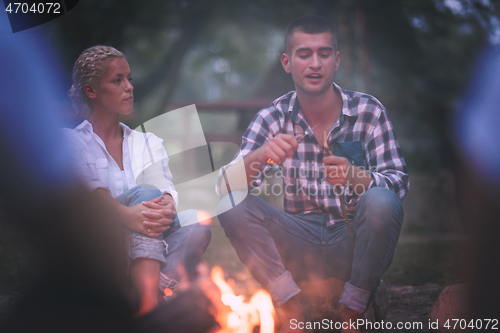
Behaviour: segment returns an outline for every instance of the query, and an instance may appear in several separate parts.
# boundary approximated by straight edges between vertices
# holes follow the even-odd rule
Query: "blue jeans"
[[[389,267],[394,255],[403,219],[403,208],[397,194],[382,187],[375,187],[368,190],[362,197],[356,207],[354,217],[351,224],[355,238],[355,250],[353,251],[346,225],[342,223],[326,226],[328,219],[327,214],[290,214],[276,209],[260,198],[250,194],[240,204],[218,216],[220,222],[242,262],[247,266],[254,278],[270,292],[278,307],[300,292],[297,282],[308,280],[313,281],[333,277],[347,282],[340,300],[342,304],[361,313],[367,311],[373,299],[382,275]],[[220,208],[228,206],[230,199],[228,194],[220,203]]]
[[[198,223],[197,214],[197,210],[187,210],[177,214],[169,229],[160,236],[156,238],[152,238],[143,234],[135,232],[129,229],[126,230],[126,243],[129,265],[132,260],[139,258],[148,258],[158,260],[161,264],[159,289],[162,291],[166,288],[173,288],[177,287],[180,276],[177,268],[179,264],[184,264],[185,258],[191,254],[195,254],[201,257],[205,251],[211,239],[211,231],[209,227]],[[128,190],[116,198],[117,201],[126,206],[131,206],[159,197],[162,193],[156,189],[148,189],[137,186]]]

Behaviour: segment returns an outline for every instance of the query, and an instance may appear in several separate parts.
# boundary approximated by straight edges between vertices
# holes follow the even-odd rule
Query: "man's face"
[[[297,91],[301,93],[313,96],[317,96],[321,95],[331,88],[335,72],[338,68],[340,63],[340,53],[334,50],[332,35],[328,32],[313,34],[309,34],[299,31],[295,31],[292,36],[290,46],[290,53],[283,53],[281,60],[284,70],[289,74],[291,74]]]

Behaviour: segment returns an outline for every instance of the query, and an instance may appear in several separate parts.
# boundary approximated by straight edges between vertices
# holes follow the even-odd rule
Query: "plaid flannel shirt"
[[[334,154],[348,158],[351,164],[370,172],[372,179],[368,187],[380,186],[394,191],[402,201],[409,189],[409,177],[407,168],[386,110],[378,100],[369,95],[357,92],[343,90],[334,83],[334,87],[340,92],[343,102],[341,115],[327,136],[328,145]],[[341,213],[338,189],[327,181],[323,161],[323,150],[314,136],[307,135],[300,143],[292,158],[288,158],[280,168],[283,178],[284,206],[285,212],[294,214],[301,213],[324,213],[329,214],[328,226],[344,220]],[[258,112],[243,135],[240,151],[232,162],[221,168],[216,188],[217,193],[221,195],[221,179],[225,169],[236,163],[280,133],[295,135],[302,134],[307,130],[312,134],[312,130],[297,103],[296,92],[292,91],[274,101],[267,107]],[[343,193],[345,199],[348,215],[353,217],[355,206],[364,192],[361,188],[350,188]],[[251,187],[259,186],[273,166],[266,164],[259,169],[258,176],[251,182]]]

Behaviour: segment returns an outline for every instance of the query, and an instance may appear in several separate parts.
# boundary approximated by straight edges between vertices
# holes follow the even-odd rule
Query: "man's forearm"
[[[241,160],[225,169],[223,174],[223,178],[221,184],[221,193],[225,195],[232,191],[239,190],[245,190],[249,188],[251,184],[259,175],[263,163],[260,159],[260,155],[257,149],[246,156]]]

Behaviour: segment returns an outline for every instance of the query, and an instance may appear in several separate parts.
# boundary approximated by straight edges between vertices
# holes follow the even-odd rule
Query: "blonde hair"
[[[77,114],[86,117],[88,117],[92,111],[90,101],[84,90],[85,85],[89,84],[95,87],[99,87],[99,82],[105,70],[108,61],[115,58],[125,58],[123,53],[110,46],[97,45],[93,47],[88,48],[81,53],[74,65],[72,72],[72,77],[73,83],[68,93]]]

